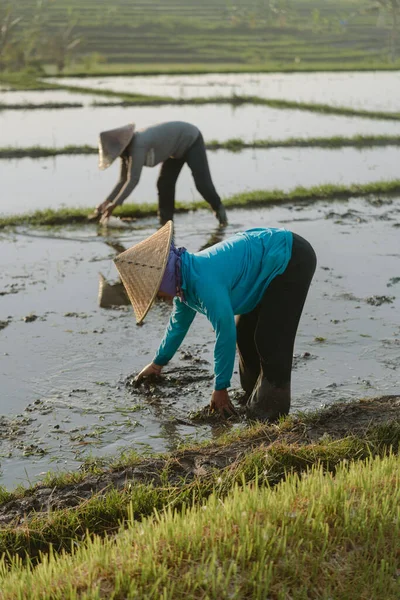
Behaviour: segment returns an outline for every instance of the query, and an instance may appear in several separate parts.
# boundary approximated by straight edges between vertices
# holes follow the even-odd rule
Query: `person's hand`
[[[98,208],[95,208],[95,210],[87,216],[88,221],[99,221],[99,220],[101,217],[101,213]]]
[[[96,221],[100,220],[101,223],[103,218],[104,217],[104,221],[103,222],[107,221],[112,211],[112,209],[109,215],[107,210],[110,206],[110,204],[107,200],[97,206],[92,213],[89,214],[88,219],[90,221]],[[106,214],[105,218],[104,216]]]
[[[221,390],[214,390],[213,394],[212,394],[210,407],[212,411],[218,411],[224,418],[227,414],[229,416],[237,414],[235,409],[230,400],[229,395],[227,389]]]
[[[105,208],[101,210],[101,216],[100,223],[102,224],[106,224],[112,213],[115,207],[111,204],[110,204],[105,207]]]
[[[162,366],[157,365],[154,363],[150,363],[137,375],[135,379],[135,383],[138,384],[145,378],[152,375],[159,375],[161,374]]]

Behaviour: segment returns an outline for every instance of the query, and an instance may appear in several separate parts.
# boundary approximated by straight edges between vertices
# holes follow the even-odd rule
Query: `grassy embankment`
[[[392,196],[400,194],[400,180],[380,181],[366,184],[340,185],[329,184],[308,188],[298,187],[288,193],[281,190],[261,190],[239,194],[224,199],[224,203],[227,208],[253,208],[271,205],[298,202],[312,203],[322,200],[344,200],[354,197],[380,195]],[[39,210],[29,213],[12,215],[0,217],[0,229],[9,226],[25,225],[45,226],[60,225],[72,223],[87,223],[87,217],[93,211],[93,207],[87,208],[72,208],[66,208]],[[114,215],[123,218],[139,218],[157,215],[157,203],[131,204],[127,203],[115,210]],[[210,208],[205,201],[186,202],[177,202],[175,206],[175,212],[180,213]]]
[[[348,599],[379,598],[397,600],[400,589],[398,558],[400,482],[398,449],[400,440],[399,421],[364,428],[357,434],[344,433],[336,440],[325,434],[312,443],[306,438],[310,429],[344,417],[340,406],[309,416],[291,417],[274,427],[258,424],[200,448],[185,449],[158,462],[158,475],[156,484],[135,484],[127,481],[123,491],[110,490],[77,504],[74,508],[43,513],[20,525],[9,525],[0,530],[0,550],[7,552],[0,567],[1,598],[60,599],[109,597],[124,598],[202,598],[206,597],[239,598]],[[236,459],[226,468],[185,480],[176,477],[179,465],[195,452],[230,452],[235,447]],[[86,479],[88,473],[46,479],[46,488],[65,487]],[[114,471],[131,466],[136,472],[143,461],[136,457],[113,466]],[[34,490],[20,490],[14,494],[3,492],[0,504],[31,494]],[[95,467],[96,480],[100,480],[105,471]],[[151,476],[151,466],[144,464],[144,471]],[[52,544],[51,557],[46,558]]]
[[[293,148],[297,147],[306,148],[320,148],[331,149],[347,147],[360,148],[367,148],[387,146],[400,146],[400,136],[383,135],[379,136],[367,136],[359,135],[352,137],[345,137],[339,136],[328,138],[290,138],[283,140],[256,140],[248,142],[238,138],[232,139],[222,142],[215,140],[206,143],[207,149],[211,151],[224,150],[234,153],[249,149]],[[64,155],[92,155],[98,153],[98,148],[90,145],[71,145],[63,147],[48,147],[36,146],[23,148],[5,147],[0,149],[0,159],[27,158],[43,158]]]
[[[175,513],[171,509],[154,520],[145,520],[142,524],[131,523],[128,529],[120,532],[112,539],[86,541],[72,556],[52,557],[34,569],[17,565],[2,581],[2,599],[27,598],[32,600],[88,598],[194,598],[264,599],[269,598],[359,600],[366,598],[381,598],[397,600],[400,592],[397,545],[400,533],[398,513],[400,458],[392,456],[383,460],[376,460],[339,470],[334,479],[323,475],[322,470],[314,469],[304,480],[292,477],[276,489],[249,487],[243,490],[237,487],[222,502],[215,494],[201,508],[195,507]]]

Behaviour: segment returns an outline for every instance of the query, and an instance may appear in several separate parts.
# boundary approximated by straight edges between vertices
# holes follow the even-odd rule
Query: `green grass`
[[[340,63],[332,61],[328,62],[322,60],[312,64],[276,62],[260,62],[244,64],[238,63],[183,63],[164,63],[136,64],[116,63],[99,65],[85,70],[78,64],[72,65],[63,73],[57,76],[62,77],[77,77],[82,78],[108,76],[112,77],[123,76],[151,76],[160,74],[165,75],[190,75],[214,73],[228,74],[243,73],[312,73],[321,71],[340,72],[356,71],[360,72],[371,71],[398,71],[400,67],[400,61],[389,62],[382,60],[374,60],[359,62]]]
[[[231,97],[205,97],[178,99],[168,97],[146,96],[142,96],[135,94],[129,94],[119,91],[102,91],[89,87],[69,86],[60,84],[59,87],[72,92],[79,92],[83,93],[105,95],[122,99],[121,106],[142,106],[183,105],[204,105],[213,104],[238,106],[249,104],[259,106],[268,106],[272,108],[308,111],[329,114],[341,115],[382,120],[400,120],[400,113],[385,111],[374,111],[319,103],[309,103],[277,99],[263,98],[252,96],[243,96],[235,95]],[[98,102],[92,105],[95,107],[109,106],[109,103],[102,102]],[[111,105],[116,106],[115,101]]]
[[[0,159],[25,158],[27,157],[32,158],[42,158],[63,155],[81,155],[94,154],[98,153],[98,148],[87,145],[80,146],[71,145],[60,148],[52,147],[44,147],[36,146],[24,148],[20,148],[10,147],[0,148]]]
[[[89,68],[76,65],[72,65],[62,74],[57,74],[60,78],[72,76],[82,78],[101,76],[150,76],[159,74],[170,75],[189,75],[215,73],[227,74],[232,73],[266,73],[283,72],[287,73],[328,71],[332,72],[365,71],[398,71],[400,67],[400,61],[388,62],[381,60],[359,62],[343,63],[321,61],[311,64],[276,62],[258,62],[246,64],[232,63],[170,63],[166,64],[154,62],[150,64],[104,64]],[[47,81],[42,74],[23,71],[15,73],[7,72],[0,72],[0,86],[6,86],[14,90],[25,90],[36,91],[60,89],[60,85]],[[88,93],[107,96],[107,90],[88,89]],[[82,92],[82,88],[68,86],[68,90]],[[111,96],[126,95],[123,93],[109,92]],[[132,100],[128,96],[127,101]],[[52,77],[56,74],[52,72]]]
[[[357,109],[344,106],[333,106],[329,104],[302,102],[242,95],[234,95],[230,97],[217,96],[190,98],[176,98],[128,93],[116,90],[104,90],[92,87],[67,85],[60,83],[52,83],[48,89],[64,90],[73,93],[87,94],[115,99],[109,102],[102,101],[93,103],[92,107],[123,106],[156,106],[173,105],[177,106],[186,105],[207,105],[212,104],[236,106],[246,105],[265,106],[279,109],[298,110],[314,112],[380,120],[400,120],[400,112],[380,111]],[[35,109],[49,109],[78,108],[83,106],[79,103],[55,103],[29,104],[25,103],[17,104],[0,103],[0,110]],[[19,85],[24,89],[24,76],[19,81]],[[0,75],[0,83],[7,83],[7,78],[3,75],[3,82]],[[26,90],[33,82],[28,77]]]
[[[227,208],[252,208],[277,204],[288,204],[296,202],[316,202],[322,200],[334,200],[373,195],[396,195],[400,193],[400,180],[380,181],[366,184],[340,185],[327,184],[310,188],[298,187],[288,193],[281,190],[261,190],[239,194],[224,199],[224,203]],[[34,212],[0,217],[0,229],[5,227],[22,225],[45,226],[61,225],[72,223],[87,223],[87,217],[93,211],[93,207],[87,208],[71,208],[38,210]],[[116,209],[113,215],[125,218],[139,218],[157,215],[157,204],[126,204]],[[175,212],[180,213],[210,208],[206,201],[197,201],[185,203],[177,202],[175,206]]]
[[[81,40],[69,58],[65,73],[81,76],[92,74],[126,74],[218,72],[347,70],[382,69],[398,69],[400,64],[398,57],[389,52],[390,40],[390,16],[387,24],[378,24],[378,8],[366,11],[366,0],[283,0],[273,4],[263,0],[205,0],[148,0],[141,2],[116,0],[111,4],[105,0],[58,0],[46,2],[41,18],[40,44],[32,54],[31,69],[40,64],[43,72],[53,75],[56,71],[54,53],[44,50],[47,38],[66,31],[69,22],[75,22],[73,35]],[[38,4],[36,0],[19,0],[14,7],[14,16],[24,17],[17,29],[17,40],[32,39],[32,20]],[[17,65],[16,52],[9,49],[5,56],[6,64]]]
[[[238,484],[276,485],[290,473],[302,474],[313,465],[318,465],[325,471],[334,474],[342,461],[366,460],[369,456],[385,456],[391,448],[397,451],[400,440],[400,425],[395,423],[387,426],[371,427],[365,440],[354,436],[338,440],[324,440],[312,445],[282,442],[264,445],[259,442],[256,448],[249,450],[229,468],[187,481],[171,482],[170,477],[174,475],[174,464],[179,458],[179,453],[175,458],[166,456],[162,462],[158,485],[132,483],[128,481],[123,492],[111,489],[88,500],[78,502],[76,507],[63,510],[54,510],[48,514],[33,516],[25,526],[4,526],[0,531],[0,557],[4,552],[9,558],[13,556],[28,557],[32,560],[41,561],[40,553],[47,553],[51,546],[54,552],[71,551],[71,542],[94,534],[101,535],[116,533],[121,523],[128,519],[128,515],[135,520],[140,520],[164,509],[173,507],[179,509],[185,505],[200,504],[214,492],[222,499]],[[48,477],[44,484],[49,487],[71,485],[71,477],[67,475],[61,479]],[[257,425],[247,432],[247,440],[255,439],[262,440],[262,432],[266,436],[267,428]],[[141,464],[135,456],[133,460],[120,461],[117,471]],[[283,435],[295,429],[291,421],[281,427]],[[236,442],[228,438],[218,446],[223,447]],[[14,497],[21,496],[21,489]],[[99,476],[102,470],[96,469]]]
[[[280,148],[296,147],[315,148],[340,148],[344,147],[365,148],[380,146],[394,145],[395,146],[400,145],[400,136],[381,135],[377,136],[371,135],[358,135],[351,137],[338,136],[319,138],[321,137],[293,138],[289,138],[282,140],[255,140],[251,142],[245,142],[238,138],[228,140],[224,142],[213,140],[207,143],[208,150],[217,150],[221,149],[233,152],[239,152],[245,149],[257,149]],[[0,159],[2,150],[0,148]]]
[[[53,554],[34,569],[14,559],[11,569],[5,561],[0,573],[2,599],[25,598],[32,600],[60,599],[141,598],[157,599],[204,598],[260,599],[275,598],[339,600],[377,598],[397,600],[400,593],[400,581],[398,575],[398,542],[400,534],[400,459],[396,455],[339,466],[334,477],[327,475],[322,467],[314,467],[302,478],[292,474],[273,489],[262,482],[262,470],[254,470],[253,485],[245,485],[245,478],[235,482],[227,494],[221,495],[217,486],[211,496],[199,506],[188,499],[177,511],[173,503],[166,511],[140,523],[135,522],[134,505],[128,509],[129,527],[108,538],[88,538],[74,547],[71,555],[57,556]],[[268,455],[259,455],[260,468],[268,464]]]
[[[59,88],[74,92],[79,92],[83,93],[105,95],[122,99],[122,102],[118,103],[112,102],[113,106],[120,104],[122,106],[142,106],[183,105],[204,105],[213,104],[238,106],[249,104],[259,106],[268,106],[272,108],[309,111],[314,112],[382,120],[400,120],[400,113],[387,111],[377,111],[358,109],[342,106],[335,106],[327,104],[302,102],[278,99],[267,98],[263,98],[255,96],[236,95],[229,97],[218,96],[214,97],[205,97],[176,99],[168,97],[146,96],[134,94],[128,94],[124,92],[107,90],[100,91],[95,88],[63,85],[60,83]],[[109,103],[101,102],[97,102],[92,106],[96,107],[109,106]]]
[[[44,81],[37,76],[39,75],[26,72],[10,73],[0,72],[0,86],[8,87],[14,90],[24,90],[37,91],[57,89],[57,86]]]
[[[37,104],[29,103],[2,103],[0,101],[0,111],[11,110],[50,110],[72,108],[83,108],[83,103],[77,103],[67,102],[63,103],[57,102],[49,102]]]
[[[121,106],[147,106],[178,105],[205,105],[212,104],[238,106],[245,105],[266,106],[279,109],[299,110],[313,112],[381,120],[394,120],[396,121],[400,119],[400,113],[385,111],[377,111],[358,109],[342,106],[333,106],[328,104],[299,102],[286,100],[262,98],[253,96],[214,97],[204,98],[178,99],[154,97],[138,97],[130,99],[127,95],[120,92],[110,92],[110,96],[114,95],[124,99]],[[66,86],[60,86],[75,92],[83,88]],[[90,93],[94,93],[93,88],[85,88],[85,92]],[[99,102],[93,106],[106,106],[109,104]]]
[[[238,152],[248,149],[262,149],[295,147],[316,148],[329,148],[333,149],[345,147],[364,148],[387,146],[396,146],[400,145],[400,136],[380,135],[382,136],[359,136],[349,137],[337,136],[329,138],[290,138],[283,140],[256,140],[252,142],[247,142],[238,138],[230,139],[224,142],[213,140],[206,142],[207,149],[211,151],[224,150],[232,152]],[[37,146],[22,148],[8,147],[0,148],[0,159],[25,158],[42,158],[63,155],[85,155],[98,153],[98,148],[87,145],[71,145],[63,147],[45,147]]]
[[[212,104],[236,106],[246,105],[265,106],[278,109],[297,110],[372,119],[377,120],[400,120],[400,112],[376,111],[358,109],[342,106],[333,106],[328,104],[300,102],[277,99],[262,98],[254,96],[243,96],[235,95],[231,97],[205,97],[178,99],[169,97],[151,96],[136,94],[129,94],[125,92],[108,90],[100,90],[96,88],[75,86],[59,84],[54,84],[53,89],[62,89],[68,92],[94,95],[115,98],[115,101],[107,102],[93,102],[92,107],[122,106],[120,107],[134,106],[195,105],[199,106]],[[80,103],[57,103],[29,104],[24,103],[20,104],[0,104],[0,110],[33,108],[34,109],[57,109],[81,107]]]

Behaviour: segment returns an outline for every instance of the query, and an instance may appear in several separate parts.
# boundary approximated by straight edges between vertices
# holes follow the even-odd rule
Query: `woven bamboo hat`
[[[166,267],[169,255],[173,232],[173,222],[171,219],[153,235],[117,256],[114,261],[133,307],[138,325],[142,322],[153,304],[161,283]]]
[[[109,167],[122,153],[131,141],[134,134],[135,125],[132,123],[122,127],[100,133],[99,140],[99,169],[103,170]]]

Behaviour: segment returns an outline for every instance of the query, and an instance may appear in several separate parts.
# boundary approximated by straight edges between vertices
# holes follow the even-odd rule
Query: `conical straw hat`
[[[100,133],[99,142],[99,169],[103,170],[109,167],[113,163],[115,159],[121,155],[123,151],[131,141],[134,134],[135,126],[132,122],[131,124],[118,128]]]
[[[153,235],[117,256],[114,260],[134,310],[137,323],[141,323],[150,309],[159,289],[166,267],[169,255],[173,231],[173,222],[171,219]]]

